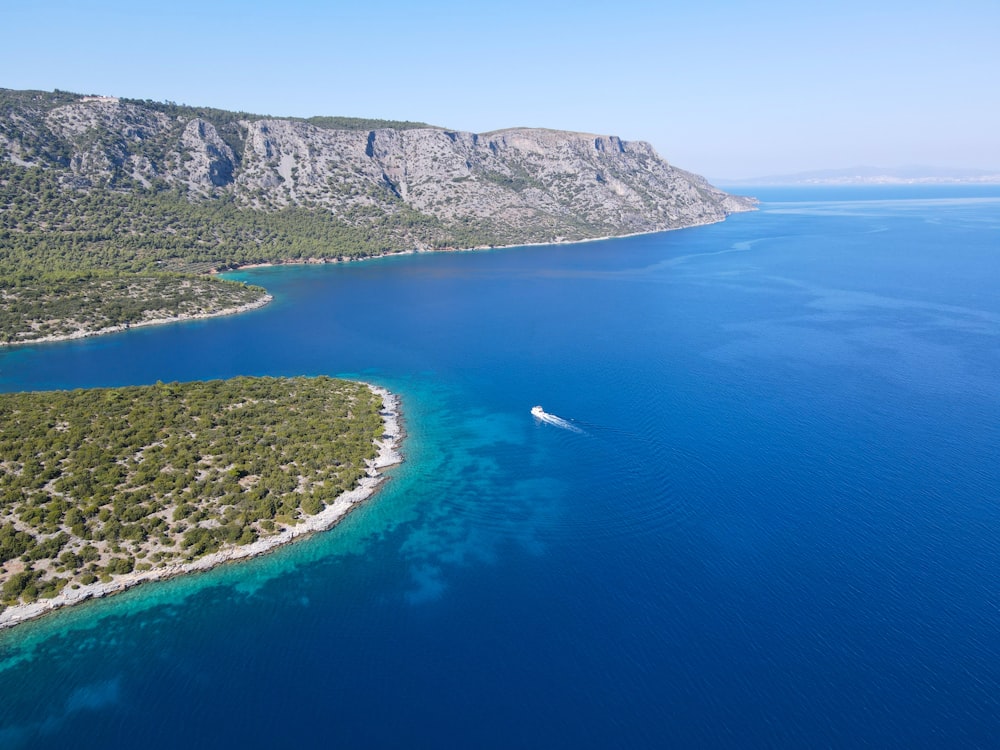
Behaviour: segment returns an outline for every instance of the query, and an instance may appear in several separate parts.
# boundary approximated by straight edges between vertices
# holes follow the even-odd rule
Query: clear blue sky
[[[1000,168],[1000,5],[996,0],[824,2],[645,2],[641,0],[498,2],[431,0],[409,3],[376,0],[349,3],[296,0],[262,3],[203,0],[156,3],[25,0],[0,6],[0,87],[102,93],[279,115],[331,114],[417,120],[474,132],[524,125],[607,133],[651,142],[671,163],[718,179],[858,165],[899,166],[910,164]]]

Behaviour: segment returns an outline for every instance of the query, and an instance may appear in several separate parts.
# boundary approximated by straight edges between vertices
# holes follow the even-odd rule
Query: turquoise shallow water
[[[334,530],[246,563],[138,589],[0,634],[0,747],[165,747],[218,745],[695,747],[989,747],[1000,729],[998,421],[1000,190],[766,191],[762,210],[709,227],[581,245],[396,258],[343,266],[258,269],[238,275],[271,289],[275,303],[244,316],[132,331],[116,336],[0,352],[0,389],[61,388],[257,374],[340,374],[379,382],[402,394],[407,424],[406,460],[381,493]],[[528,412],[535,403],[570,421],[580,433],[537,422]]]

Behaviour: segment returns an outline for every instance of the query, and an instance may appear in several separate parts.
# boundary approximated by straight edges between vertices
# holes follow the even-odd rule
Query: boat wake
[[[577,433],[584,434],[583,430],[564,419],[552,414],[545,412],[541,406],[534,406],[531,410],[531,414],[539,421]]]

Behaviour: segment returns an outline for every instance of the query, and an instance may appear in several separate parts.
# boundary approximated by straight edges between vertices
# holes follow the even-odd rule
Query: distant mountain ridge
[[[1000,170],[952,168],[914,165],[894,168],[864,166],[836,169],[819,170],[789,174],[750,178],[717,180],[721,184],[730,186],[745,185],[840,185],[863,184],[871,185],[884,184],[888,185],[915,184],[1000,184]]]
[[[753,209],[754,200],[725,194],[698,176],[669,165],[649,144],[610,136],[517,127],[478,135],[408,122],[372,121],[354,118],[279,118],[113,97],[0,89],[0,167],[9,170],[40,168],[51,186],[70,197],[97,192],[132,195],[140,199],[169,193],[191,204],[224,204],[246,216],[294,210],[367,237],[378,235],[383,246],[399,250],[572,240],[683,227],[722,220],[729,213]],[[14,231],[35,231],[21,219]]]

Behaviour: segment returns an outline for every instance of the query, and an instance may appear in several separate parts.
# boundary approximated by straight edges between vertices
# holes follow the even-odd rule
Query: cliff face
[[[355,226],[405,211],[429,217],[444,228],[474,226],[498,242],[570,239],[673,228],[721,220],[729,213],[753,209],[754,201],[724,194],[697,176],[671,166],[645,142],[626,142],[613,136],[521,128],[475,134],[430,127],[333,129],[298,120],[269,118],[100,97],[0,91],[0,160],[57,171],[66,189],[178,190],[194,201],[229,200],[247,208],[267,211],[293,206],[324,212]]]

